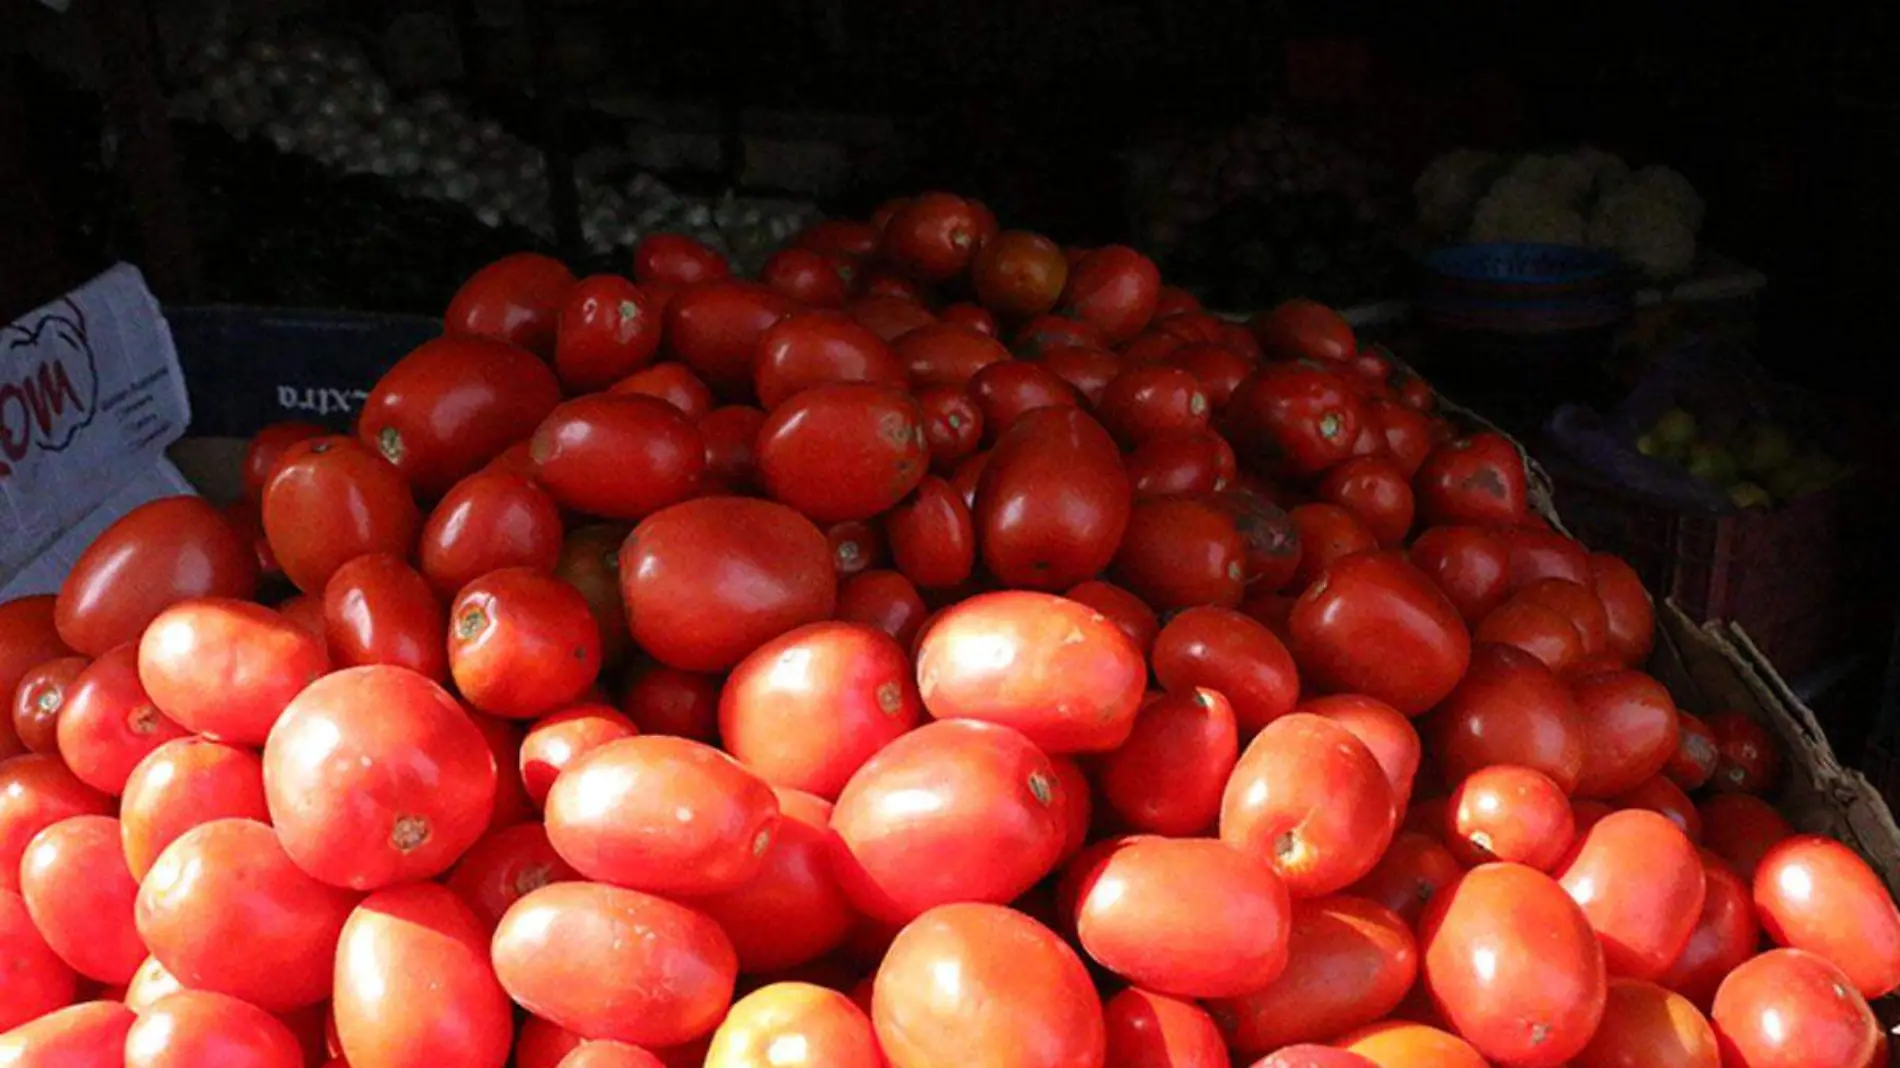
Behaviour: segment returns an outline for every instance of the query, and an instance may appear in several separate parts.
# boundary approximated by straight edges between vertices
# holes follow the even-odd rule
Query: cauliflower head
[[[1576,245],[1584,243],[1586,228],[1583,215],[1540,180],[1514,172],[1495,184],[1477,206],[1467,239],[1475,243],[1519,242]]]
[[[1484,181],[1502,159],[1495,153],[1470,149],[1457,149],[1440,156],[1425,168],[1414,183],[1413,190],[1420,222],[1434,233],[1450,233],[1461,229],[1469,220],[1472,209],[1484,193]]]
[[[1660,191],[1657,186],[1632,180],[1616,187],[1600,199],[1589,219],[1588,236],[1590,245],[1614,251],[1652,280],[1677,278],[1690,272],[1696,253],[1695,229],[1684,215],[1679,202]]]
[[[1654,196],[1672,205],[1692,231],[1699,231],[1705,215],[1705,204],[1689,182],[1680,172],[1664,165],[1651,165],[1636,171],[1630,178],[1630,183],[1649,192]]]

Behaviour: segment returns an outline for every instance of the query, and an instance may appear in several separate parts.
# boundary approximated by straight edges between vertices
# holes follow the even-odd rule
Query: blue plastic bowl
[[[1549,334],[1608,327],[1626,318],[1634,304],[1633,276],[1617,256],[1597,249],[1545,244],[1485,244],[1439,248],[1425,255],[1416,309],[1423,321],[1450,330],[1511,334]]]

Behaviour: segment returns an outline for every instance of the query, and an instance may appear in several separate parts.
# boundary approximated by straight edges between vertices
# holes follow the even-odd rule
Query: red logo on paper
[[[8,368],[8,376],[0,379],[0,479],[11,475],[13,467],[34,451],[58,452],[68,448],[81,430],[91,423],[97,409],[97,375],[81,311],[69,301],[62,301],[51,310],[30,319],[0,327],[0,368]]]

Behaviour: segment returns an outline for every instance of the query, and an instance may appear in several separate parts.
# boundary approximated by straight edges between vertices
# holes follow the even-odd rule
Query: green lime
[[[1642,433],[1635,439],[1636,450],[1643,455],[1651,457],[1658,457],[1662,455],[1662,447],[1653,433]]]
[[[1696,442],[1689,447],[1685,466],[1690,473],[1717,487],[1725,487],[1736,480],[1737,468],[1733,455],[1725,448],[1708,442]]]
[[[1660,416],[1651,431],[1663,445],[1672,451],[1687,448],[1697,437],[1699,429],[1695,416],[1680,408],[1671,408]]]

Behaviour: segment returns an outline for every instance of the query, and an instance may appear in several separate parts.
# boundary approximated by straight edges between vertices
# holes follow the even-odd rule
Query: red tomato
[[[857,298],[847,305],[845,311],[856,321],[887,342],[892,342],[910,332],[938,321],[936,317],[918,301],[912,298],[871,293]]]
[[[819,311],[791,315],[771,327],[761,340],[755,364],[755,386],[760,405],[770,411],[801,391],[815,386],[849,382],[861,382],[902,388],[908,384],[908,371],[883,339],[840,312]]]
[[[459,481],[427,517],[420,539],[419,559],[422,572],[441,595],[448,596],[486,573],[506,567],[527,567],[548,572],[560,558],[563,533],[560,511],[553,498],[531,478],[483,470]]]
[[[181,991],[164,997],[140,1012],[125,1038],[124,1065],[128,1068],[190,1068],[210,1064],[235,1068],[304,1068],[304,1053],[296,1035],[282,1021],[260,1008],[227,995],[198,991]]]
[[[1156,315],[1157,320],[1182,313],[1199,312],[1203,310],[1200,300],[1188,291],[1176,286],[1163,285],[1158,292]]]
[[[92,788],[117,797],[136,763],[164,742],[187,735],[189,731],[161,713],[152,703],[138,678],[138,649],[130,644],[108,651],[79,674],[72,687],[56,728],[59,756],[76,777]]]
[[[664,334],[672,351],[708,385],[727,400],[743,400],[752,388],[755,355],[765,334],[776,322],[799,309],[796,302],[776,291],[753,282],[722,280],[684,288],[667,308]]]
[[[601,390],[650,363],[658,352],[662,327],[660,310],[654,301],[636,285],[617,275],[594,275],[577,283],[568,293],[560,312],[552,362],[562,384],[574,393]]]
[[[1554,531],[1522,527],[1501,532],[1510,551],[1511,584],[1514,591],[1524,589],[1545,579],[1562,579],[1590,590],[1591,580],[1588,551],[1573,539]],[[1581,634],[1587,625],[1592,637],[1600,635],[1607,638],[1607,617],[1599,624],[1594,609],[1586,609],[1590,617],[1587,621],[1576,623]],[[1574,610],[1569,601],[1553,607],[1568,619],[1573,618]],[[1586,655],[1596,651],[1586,643]]]
[[[714,492],[743,495],[757,487],[756,440],[766,414],[760,409],[745,405],[730,405],[715,409],[699,419],[697,426],[705,443],[706,457],[703,485]]]
[[[0,1008],[0,1035],[67,1005],[74,1000],[78,980],[73,971],[52,948],[37,928],[20,895],[8,890],[0,890],[0,962],[7,974],[7,998]]]
[[[1142,988],[1179,997],[1232,997],[1259,989],[1274,980],[1287,967],[1290,906],[1287,887],[1266,863],[1215,839],[1126,838],[1077,871],[1075,924],[1081,947],[1093,960]]]
[[[436,498],[534,429],[560,401],[560,384],[547,364],[533,354],[510,345],[467,339],[442,338],[426,342],[394,365],[374,386],[357,421],[357,436],[365,448],[382,455],[424,498]]]
[[[1127,367],[1107,385],[1096,408],[1098,417],[1124,447],[1131,448],[1162,433],[1200,429],[1208,425],[1211,408],[1207,397],[1195,375],[1179,368],[1158,364]]]
[[[1584,728],[1585,754],[1583,773],[1575,791],[1582,797],[1603,798],[1628,792],[1662,771],[1678,747],[1678,712],[1666,688],[1645,673],[1624,670],[1595,674],[1572,683],[1572,694]]]
[[[666,509],[641,522],[619,552],[622,592],[633,637],[642,649],[661,663],[681,670],[707,672],[728,669],[761,644],[800,625],[829,618],[836,602],[835,570],[826,538],[810,520],[782,504],[738,498],[701,498]]]
[[[957,1064],[1009,1064],[1018,1068],[1089,1068],[1105,1063],[1105,1028],[1101,1006],[1082,962],[1055,934],[1014,910],[992,904],[953,904],[935,908],[907,926],[893,942],[878,971],[872,1009],[877,1038],[892,1068],[921,1068]]]
[[[709,743],[715,739],[717,731],[717,709],[721,685],[720,678],[659,666],[636,670],[622,693],[621,709],[642,733],[682,737]]]
[[[608,706],[583,703],[554,712],[537,721],[523,738],[519,760],[519,772],[529,798],[536,807],[542,806],[555,780],[564,769],[591,751],[609,742],[638,735],[639,730],[625,715]]]
[[[1039,359],[1051,349],[1059,347],[1080,347],[1100,350],[1107,347],[1108,343],[1097,328],[1089,323],[1057,315],[1043,315],[1030,320],[1012,339],[1010,349],[1024,359]]]
[[[248,443],[242,469],[242,499],[255,502],[259,499],[273,469],[285,450],[298,442],[331,434],[330,430],[318,424],[298,421],[285,421],[266,425],[253,435]]]
[[[300,443],[287,450],[266,487],[263,500],[263,521],[270,543],[286,576],[304,592],[319,592],[339,566],[358,556],[381,551],[407,559],[417,541],[422,519],[407,482],[393,466],[354,439],[327,436]],[[248,597],[249,590],[227,596]]]
[[[1706,888],[1704,903],[1688,942],[1657,982],[1689,999],[1706,1011],[1724,977],[1755,954],[1760,940],[1760,927],[1748,886],[1721,861],[1705,852],[1702,857]]]
[[[1122,1068],[1226,1068],[1229,1063],[1222,1037],[1207,1012],[1191,1001],[1174,998],[1130,986],[1111,998],[1103,1006],[1107,1063]]]
[[[1292,910],[1287,969],[1266,986],[1208,1006],[1230,1045],[1239,1053],[1258,1054],[1296,1043],[1329,1039],[1379,1020],[1396,1008],[1412,986],[1418,971],[1417,945],[1409,928],[1397,914],[1370,901],[1342,895],[1297,902]]]
[[[1059,304],[1062,313],[1096,329],[1107,344],[1116,345],[1137,336],[1154,316],[1160,286],[1159,271],[1151,260],[1126,246],[1108,246],[1091,250],[1072,265]]]
[[[1434,706],[1457,685],[1471,659],[1471,640],[1454,607],[1423,574],[1395,552],[1361,553],[1334,561],[1295,603],[1289,620],[1293,655],[1303,674],[1319,690],[1360,693],[1379,699],[1412,716]]]
[[[1678,744],[1665,766],[1665,774],[1683,790],[1692,790],[1702,787],[1715,773],[1720,757],[1714,734],[1701,718],[1677,709]]]
[[[484,830],[491,831],[525,822],[534,816],[534,808],[519,777],[512,772],[520,763],[520,754],[524,731],[517,722],[471,712],[468,717],[481,735],[497,770],[496,788]]]
[[[1390,458],[1409,481],[1415,478],[1434,447],[1429,424],[1425,417],[1408,407],[1382,400],[1368,401],[1365,409],[1367,420],[1380,434]]]
[[[882,255],[908,275],[927,282],[942,282],[964,273],[982,243],[982,228],[972,202],[951,194],[931,192],[911,198],[895,211],[883,228]]]
[[[119,1002],[90,1001],[65,1007],[0,1035],[0,1063],[16,1068],[123,1068],[126,1036],[137,1018]]]
[[[26,670],[19,680],[11,700],[10,723],[25,751],[58,755],[57,728],[59,717],[70,697],[74,684],[91,662],[87,657],[59,656]],[[7,753],[3,760],[19,753]]]
[[[1720,1068],[1721,1060],[1713,1028],[1690,1001],[1654,983],[1618,978],[1609,982],[1603,1021],[1592,1041],[1572,1061],[1573,1068],[1621,1068],[1640,1064],[1652,1068]]]
[[[1111,352],[1089,345],[1056,344],[1045,348],[1035,358],[1038,365],[1052,372],[1062,379],[1091,406],[1100,404],[1108,386],[1121,372],[1123,362]]]
[[[218,740],[253,746],[262,745],[284,707],[302,688],[328,671],[331,663],[323,644],[275,612],[252,603],[219,598],[183,601],[162,612],[145,631],[137,652],[138,677],[153,705],[187,730]]]
[[[1659,775],[1646,780],[1635,788],[1608,800],[1612,808],[1620,809],[1643,809],[1665,816],[1673,823],[1694,843],[1701,840],[1701,818],[1694,804],[1682,790],[1665,777]]]
[[[123,852],[133,878],[142,879],[165,847],[189,829],[214,819],[239,818],[267,821],[268,815],[263,786],[261,761],[249,750],[203,738],[187,737],[165,742],[137,764],[125,785],[120,812]]]
[[[628,397],[646,397],[663,402],[695,423],[713,410],[717,401],[708,385],[683,363],[661,362],[645,368],[615,382],[607,391],[610,395]]]
[[[269,826],[246,819],[219,819],[191,828],[167,846],[141,884],[136,901],[137,930],[155,958],[186,987],[229,994],[276,1013],[319,1003],[332,992],[332,957],[343,925],[358,896],[314,880],[293,864]]]
[[[1533,600],[1513,597],[1484,616],[1472,634],[1477,643],[1511,647],[1531,655],[1555,674],[1568,675],[1583,662],[1583,639],[1576,627],[1559,612]]]
[[[681,287],[723,280],[731,276],[730,267],[722,254],[694,239],[680,234],[658,233],[644,236],[634,247],[632,267],[635,280],[642,283],[661,282]]]
[[[1103,801],[1114,814],[1135,831],[1179,837],[1203,834],[1216,827],[1223,790],[1238,758],[1238,739],[1234,713],[1226,698],[1211,689],[1196,689],[1190,694],[1155,694],[1144,703],[1129,737],[1120,747],[1102,756],[1096,770]]]
[[[970,577],[976,553],[974,523],[962,498],[945,480],[926,476],[913,494],[886,515],[884,526],[898,568],[919,587],[929,589],[956,587]]]
[[[1430,454],[1418,471],[1415,482],[1420,514],[1426,522],[1435,525],[1469,525],[1493,527],[1514,527],[1520,525],[1527,513],[1527,488],[1524,461],[1515,444],[1499,433],[1481,432],[1439,447]]]
[[[1327,306],[1311,300],[1293,298],[1252,320],[1251,327],[1268,358],[1278,360],[1310,359],[1343,362],[1351,360],[1359,351],[1351,326],[1344,318]]]
[[[1313,1044],[1302,1044],[1284,1048],[1253,1064],[1250,1068],[1379,1068],[1375,1063],[1356,1053]]]
[[[760,278],[766,285],[807,306],[832,308],[843,307],[850,294],[847,279],[830,256],[807,249],[788,247],[777,251],[768,258],[761,269]]]
[[[1297,590],[1310,587],[1329,564],[1338,559],[1380,548],[1375,534],[1348,509],[1329,503],[1306,503],[1294,507],[1286,515],[1294,530],[1300,550],[1297,564],[1292,573],[1292,584]]]
[[[1775,845],[1762,860],[1753,877],[1753,899],[1765,931],[1777,944],[1814,952],[1842,970],[1864,998],[1877,999],[1900,987],[1900,912],[1879,876],[1855,853],[1839,842],[1813,835],[1799,835]]]
[[[889,634],[904,648],[911,648],[927,610],[915,586],[899,572],[884,570],[869,570],[847,579],[838,589],[835,615],[840,621],[861,623]]]
[[[1300,704],[1298,710],[1327,718],[1345,728],[1362,742],[1378,761],[1392,787],[1395,804],[1402,807],[1409,802],[1421,757],[1421,742],[1417,731],[1407,718],[1385,703],[1359,695],[1334,695],[1315,698]]]
[[[554,567],[554,574],[578,590],[587,602],[599,630],[603,668],[612,668],[624,661],[631,646],[618,574],[618,551],[629,531],[616,524],[595,524],[577,528],[567,534]]]
[[[759,989],[737,1002],[716,1031],[703,1064],[707,1068],[753,1068],[767,1064],[777,1068],[883,1068],[885,1063],[867,1013],[842,993],[807,983],[782,981]]]
[[[1393,836],[1399,818],[1386,774],[1368,749],[1344,727],[1319,716],[1296,712],[1274,720],[1244,749],[1224,793],[1219,823],[1221,840],[1267,861],[1283,877],[1295,899],[1318,897],[1342,889],[1370,873]]]
[[[521,1025],[516,1048],[516,1068],[558,1068],[564,1057],[585,1042],[580,1036],[533,1015],[527,1015]]]
[[[969,381],[966,390],[982,413],[982,425],[986,436],[992,440],[1013,425],[1024,413],[1038,408],[1056,405],[1076,406],[1080,403],[1076,393],[1064,379],[1040,364],[1009,360],[990,364],[980,369]]]
[[[1727,711],[1708,717],[1706,723],[1715,737],[1720,757],[1717,771],[1711,782],[1715,789],[1756,793],[1767,792],[1779,779],[1781,759],[1779,743],[1768,729],[1741,712]]]
[[[1522,864],[1549,873],[1563,861],[1577,835],[1570,803],[1560,786],[1543,773],[1530,768],[1508,765],[1495,765],[1474,771],[1455,788],[1450,798],[1444,842],[1460,862],[1472,866],[1496,860]]]
[[[977,255],[972,266],[971,278],[977,297],[985,307],[1005,317],[1021,320],[1044,314],[1052,309],[1063,292],[1069,275],[1068,265],[1058,245],[1041,235],[1023,231],[1007,231],[995,236]]]
[[[1721,858],[1744,879],[1752,881],[1761,862],[1776,846],[1795,835],[1794,827],[1770,804],[1753,795],[1717,793],[1708,797],[1698,805],[1699,823],[1707,830],[1707,848]]]
[[[1247,550],[1246,568],[1248,589],[1256,596],[1275,592],[1287,586],[1300,573],[1304,555],[1299,530],[1288,513],[1257,489],[1241,484],[1222,492],[1215,500],[1233,516]]]
[[[1434,581],[1454,605],[1468,625],[1476,625],[1509,597],[1509,550],[1503,538],[1481,527],[1432,527],[1416,538],[1409,552],[1411,561]]]
[[[1211,408],[1217,411],[1225,407],[1239,385],[1253,369],[1253,363],[1227,345],[1213,342],[1194,342],[1178,345],[1160,358],[1163,364],[1189,372],[1199,384]]]
[[[8,683],[8,697],[27,668],[74,651],[95,657],[123,643],[136,641],[148,623],[169,605],[191,597],[216,596],[248,598],[255,592],[258,576],[256,554],[212,506],[197,497],[161,498],[133,509],[94,539],[68,573],[52,607],[57,636],[44,628],[46,602],[29,599],[0,607],[0,683]]]
[[[1607,815],[1579,837],[1577,846],[1555,875],[1580,907],[1601,941],[1609,974],[1651,980],[1662,975],[1686,944],[1702,908],[1705,892],[1703,865],[1693,843],[1673,823],[1647,810],[1627,810]]]
[[[510,718],[534,718],[580,698],[594,682],[600,669],[599,631],[588,604],[575,588],[557,578],[524,568],[508,568],[488,574],[464,587],[450,608],[449,663],[457,689],[476,709]]]
[[[536,478],[561,505],[605,518],[635,520],[690,497],[697,488],[705,467],[705,442],[688,417],[659,400],[637,396],[591,395],[560,404],[534,432],[531,449],[536,468]]]
[[[861,258],[870,256],[876,251],[880,238],[880,227],[854,220],[824,219],[814,223],[793,237],[792,243],[798,247]]]
[[[658,893],[697,895],[726,892],[743,885],[758,873],[780,823],[777,801],[766,784],[727,755],[702,743],[656,735],[626,738],[606,743],[572,763],[555,782],[546,802],[548,835],[561,856],[590,879]]]
[[[1402,544],[1412,525],[1414,506],[1412,491],[1402,470],[1392,461],[1379,457],[1363,456],[1350,459],[1328,471],[1317,488],[1318,497],[1350,511],[1378,541],[1381,546],[1391,548]]]
[[[1441,889],[1457,880],[1464,870],[1437,838],[1429,834],[1406,830],[1398,833],[1377,865],[1366,877],[1350,887],[1348,893],[1392,909],[1408,926],[1415,924],[1429,902]]]
[[[1426,1025],[1400,1021],[1387,1021],[1341,1036],[1337,1041],[1342,1049],[1362,1056],[1376,1068],[1490,1068],[1489,1063],[1472,1046],[1461,1039]]]
[[[1724,1065],[1736,1068],[1859,1068],[1873,1064],[1881,1028],[1865,1001],[1839,969],[1818,956],[1796,949],[1777,949],[1762,954],[1731,971],[1716,994],[1711,1015]]]
[[[738,965],[731,942],[712,919],[695,909],[637,891],[588,882],[555,883],[526,894],[506,913],[492,941],[493,966],[504,990],[529,1012],[588,1039],[608,1039],[652,1047],[680,1044],[710,1031],[729,1008]]]
[[[1239,613],[1218,607],[1199,607],[1177,613],[1155,639],[1152,656],[1155,675],[1163,687],[1175,694],[1190,694],[1201,686],[1221,693],[1232,703],[1240,735],[1247,738],[1293,709],[1299,695],[1299,680],[1291,657],[1279,639],[1263,625]]]
[[[384,664],[409,668],[439,683],[448,681],[446,609],[426,580],[396,556],[378,553],[358,557],[339,567],[325,586],[322,603],[323,630],[328,650],[339,667]]]
[[[920,387],[966,388],[977,373],[987,366],[1010,360],[1009,351],[998,341],[961,325],[942,323],[922,326],[906,333],[894,343],[896,357],[903,363],[912,382]]]
[[[1064,843],[1064,827],[1057,808],[1059,784],[1049,758],[1016,730],[987,723],[955,720],[928,724],[887,745],[860,768],[840,795],[831,820],[844,849],[835,857],[834,872],[857,909],[883,923],[908,922],[935,906],[958,901],[1011,902],[1052,870]]]
[[[81,782],[55,757],[30,754],[0,762],[0,890],[18,891],[20,860],[33,837],[46,828],[65,819],[83,815],[108,815],[112,810],[111,799]]]
[[[1245,580],[1244,545],[1230,515],[1217,507],[1191,499],[1163,498],[1138,502],[1132,509],[1112,570],[1117,581],[1160,611],[1166,612],[1200,605],[1237,606],[1242,598]]]
[[[1583,912],[1552,878],[1522,865],[1498,863],[1477,867],[1436,897],[1421,920],[1422,981],[1439,1012],[1486,1057],[1509,1064],[1553,1068],[1575,1056],[1594,1036],[1606,1002],[1605,955]]]
[[[1165,497],[1201,497],[1226,488],[1234,469],[1233,452],[1222,437],[1210,430],[1203,429],[1162,433],[1145,441],[1127,457],[1126,468],[1137,500]],[[1228,511],[1226,502],[1216,500],[1216,504]]]
[[[1260,468],[1303,477],[1313,475],[1350,457],[1365,417],[1362,404],[1346,380],[1323,367],[1307,363],[1281,363],[1262,366],[1237,387],[1225,411],[1235,445]]]
[[[79,815],[55,823],[35,835],[24,852],[19,869],[20,896],[39,933],[59,956],[79,974],[102,983],[123,984],[130,980],[146,954],[134,924],[133,903],[139,886],[128,871],[121,846],[119,821],[104,815]]]
[[[830,860],[842,845],[829,824],[833,806],[815,795],[780,787],[774,790],[783,818],[757,875],[736,889],[693,900],[731,937],[742,972],[757,974],[806,965],[841,947],[859,919],[833,873]]]
[[[969,303],[956,303],[940,309],[940,317],[942,321],[965,327],[989,337],[995,337],[999,334],[995,317],[985,308]]]
[[[818,386],[802,391],[772,411],[760,431],[757,448],[759,474],[769,495],[822,522],[865,519],[883,512],[909,494],[928,471],[928,456],[921,411],[904,391],[886,386],[848,383]]]
[[[446,870],[484,832],[496,789],[496,764],[488,745],[460,704],[428,679],[400,667],[370,666],[337,671],[306,688],[287,708],[264,749],[265,785],[272,821],[287,852],[300,868],[333,885],[368,891],[409,879],[430,878]]]
[[[1606,610],[1608,650],[1626,664],[1634,666],[1647,661],[1653,642],[1654,619],[1652,602],[1639,577],[1631,566],[1618,557],[1605,553],[1594,553],[1590,559],[1592,586]]]
[[[523,347],[547,359],[553,352],[560,309],[576,278],[567,267],[551,257],[528,251],[505,256],[481,268],[463,283],[450,302],[444,315],[444,333],[456,337],[496,340]]]
[[[914,397],[923,416],[926,441],[930,449],[932,470],[943,473],[954,469],[956,464],[974,453],[980,444],[984,431],[983,416],[975,401],[960,389],[936,388],[919,391]]]
[[[1473,653],[1469,671],[1434,714],[1429,729],[1433,751],[1447,780],[1457,781],[1482,768],[1502,764],[1525,766],[1549,776],[1566,794],[1574,791],[1581,777],[1585,754],[1584,728],[1567,687],[1533,657],[1509,646],[1479,646]]]
[[[555,852],[541,823],[521,823],[490,832],[467,851],[444,881],[473,912],[485,931],[492,931],[513,903],[534,890],[551,883],[580,880],[581,875]]]
[[[559,1061],[557,1068],[667,1068],[667,1063],[657,1055],[637,1046],[611,1041],[591,1041],[578,1046]]]
[[[974,511],[983,562],[999,580],[1010,586],[1048,590],[1063,589],[1095,576],[1113,559],[1127,525],[1133,493],[1113,440],[1100,425],[1076,408],[1045,408],[1026,414],[1000,438],[981,474]]]

